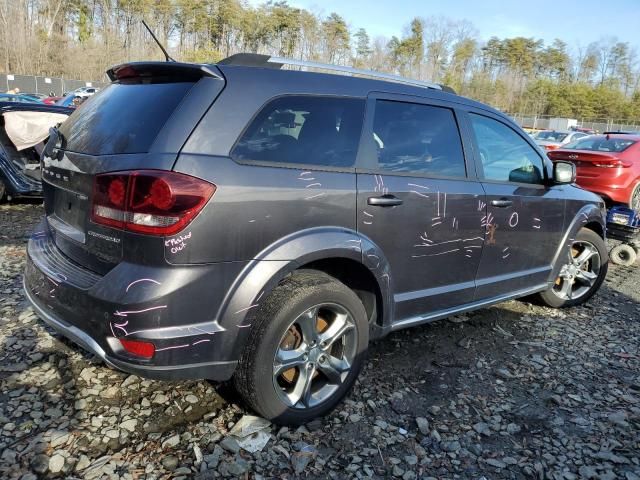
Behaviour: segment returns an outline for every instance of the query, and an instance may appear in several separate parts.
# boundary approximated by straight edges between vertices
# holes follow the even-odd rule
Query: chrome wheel
[[[314,407],[328,399],[337,391],[348,375],[356,355],[357,347],[357,333],[354,320],[349,312],[343,307],[337,304],[321,304],[308,309],[293,321],[281,339],[273,359],[273,385],[280,399],[291,408],[302,409]]]
[[[639,212],[640,212],[640,185],[635,188],[635,189],[632,194],[631,202],[630,203],[630,208]]]
[[[595,284],[599,276],[602,264],[601,258],[597,248],[591,243],[587,241],[575,241],[572,246],[570,252],[570,258],[568,263],[562,266],[558,277],[552,290],[556,296],[564,300],[576,300],[587,294]]]

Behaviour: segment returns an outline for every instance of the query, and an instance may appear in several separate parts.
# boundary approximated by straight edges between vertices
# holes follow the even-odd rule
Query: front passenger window
[[[544,180],[543,168],[543,161],[536,151],[527,142],[508,126],[491,118],[475,114],[470,114],[471,122],[479,150],[483,173],[483,178],[489,180],[533,184],[542,184]]]

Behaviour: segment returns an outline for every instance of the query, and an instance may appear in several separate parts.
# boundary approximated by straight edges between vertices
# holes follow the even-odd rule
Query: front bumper
[[[226,290],[220,282],[234,277],[231,270],[240,269],[242,265],[223,264],[215,265],[151,267],[121,263],[102,277],[71,261],[58,250],[45,224],[41,224],[28,243],[28,255],[24,278],[24,289],[27,298],[40,318],[55,330],[115,368],[145,377],[157,379],[209,379],[217,381],[229,380],[235,369],[238,360],[231,355],[238,333],[230,328],[225,329],[213,318]],[[124,338],[152,342],[156,348],[156,354],[149,360],[133,356],[124,350],[119,339]],[[155,279],[156,283],[146,282],[136,283],[140,278]]]

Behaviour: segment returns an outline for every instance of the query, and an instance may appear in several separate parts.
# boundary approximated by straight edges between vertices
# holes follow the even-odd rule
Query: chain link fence
[[[17,88],[23,93],[37,93],[49,95],[53,93],[53,96],[61,96],[65,93],[70,92],[81,87],[97,87],[102,88],[108,84],[105,82],[96,82],[54,77],[34,76],[24,75],[0,74],[0,91],[5,92]]]
[[[628,120],[610,119],[577,118],[577,126],[583,128],[591,129],[597,132],[614,131],[640,131],[640,119],[632,121]],[[551,118],[558,118],[547,115],[532,115],[518,113],[510,115],[522,128],[537,130],[542,130],[549,129]]]

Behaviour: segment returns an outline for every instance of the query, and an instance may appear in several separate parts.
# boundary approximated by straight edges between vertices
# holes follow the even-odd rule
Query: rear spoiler
[[[214,66],[210,65],[202,64],[171,62],[132,62],[111,67],[106,73],[112,82],[116,82],[124,80],[137,80],[157,78],[168,79],[179,81],[196,81],[203,77],[223,78]]]

